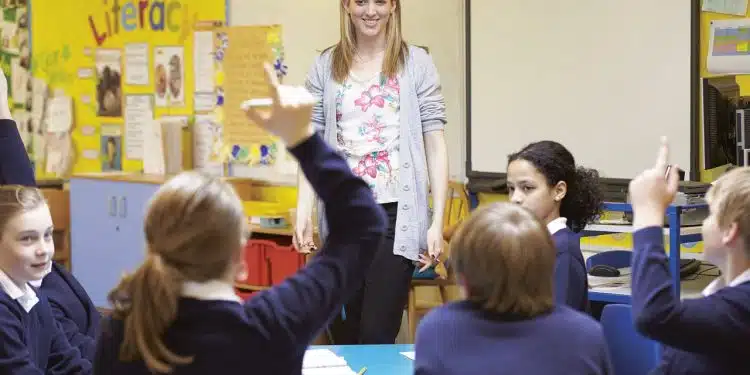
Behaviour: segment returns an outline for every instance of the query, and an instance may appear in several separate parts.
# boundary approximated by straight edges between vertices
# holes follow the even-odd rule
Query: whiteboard
[[[402,29],[405,40],[410,43],[428,47],[440,75],[448,120],[446,127],[446,139],[448,150],[451,178],[463,179],[465,162],[465,110],[465,61],[464,48],[465,40],[464,25],[465,19],[464,2],[460,0],[450,0],[440,7],[434,7],[434,0],[410,0],[402,2]],[[283,83],[302,84],[316,56],[324,49],[339,41],[339,0],[229,0],[228,21],[231,26],[281,24],[286,63],[289,69]]]
[[[660,136],[669,136],[672,161],[689,173],[697,159],[697,138],[691,138],[691,132],[697,132],[698,69],[696,0],[470,0],[468,13],[467,56],[467,145],[468,175],[478,177],[505,173],[508,154],[517,151],[530,142],[546,139],[559,141],[573,153],[578,164],[598,169],[603,178],[631,178],[653,163]]]

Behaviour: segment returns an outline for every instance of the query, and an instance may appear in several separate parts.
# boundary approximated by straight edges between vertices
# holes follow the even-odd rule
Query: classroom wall
[[[463,181],[465,160],[464,63],[463,47],[464,43],[464,2],[456,0],[444,2],[443,7],[436,7],[433,0],[409,0],[402,3],[402,25],[405,38],[411,43],[429,47],[441,77],[446,101],[448,121],[446,132],[451,179]],[[233,26],[261,24],[282,24],[285,56],[289,71],[284,83],[302,84],[311,65],[320,51],[336,43],[339,38],[339,1],[261,0],[229,0],[229,24]],[[273,172],[284,174],[295,173],[287,169]],[[268,170],[251,172],[269,174]],[[284,180],[289,181],[288,175]]]

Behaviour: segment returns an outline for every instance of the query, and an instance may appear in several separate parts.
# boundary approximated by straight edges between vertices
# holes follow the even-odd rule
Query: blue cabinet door
[[[143,218],[147,201],[159,186],[155,185],[115,181],[72,178],[70,185],[72,272],[90,296],[95,305],[101,307],[108,307],[107,296],[111,289],[115,287],[124,273],[134,271],[143,259],[144,251]]]

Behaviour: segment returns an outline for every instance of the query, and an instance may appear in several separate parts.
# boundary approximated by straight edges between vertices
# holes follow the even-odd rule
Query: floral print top
[[[400,92],[398,78],[386,78],[381,73],[370,79],[362,80],[352,73],[344,83],[339,85],[336,98],[337,142],[339,150],[343,152],[354,174],[360,177],[369,184],[378,203],[389,203],[398,201],[398,178],[400,125],[399,114],[400,106],[399,102]]]

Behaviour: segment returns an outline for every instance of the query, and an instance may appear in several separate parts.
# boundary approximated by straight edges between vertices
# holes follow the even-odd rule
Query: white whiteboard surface
[[[693,0],[470,0],[470,102],[466,104],[471,112],[469,155],[472,172],[506,173],[507,154],[517,151],[530,142],[546,139],[558,141],[570,149],[579,164],[598,169],[603,178],[631,178],[653,163],[660,135],[669,136],[672,161],[686,171],[690,170],[692,69],[691,56],[691,16]]]
[[[448,0],[440,7],[434,6],[434,0],[408,0],[402,2],[402,31],[407,42],[428,47],[439,72],[446,103],[448,121],[446,133],[451,178],[459,180],[464,178],[465,154],[465,90],[464,19],[464,0]],[[339,41],[339,0],[229,0],[229,26],[282,24],[282,40],[289,72],[283,83],[302,84],[316,56],[324,49]]]

